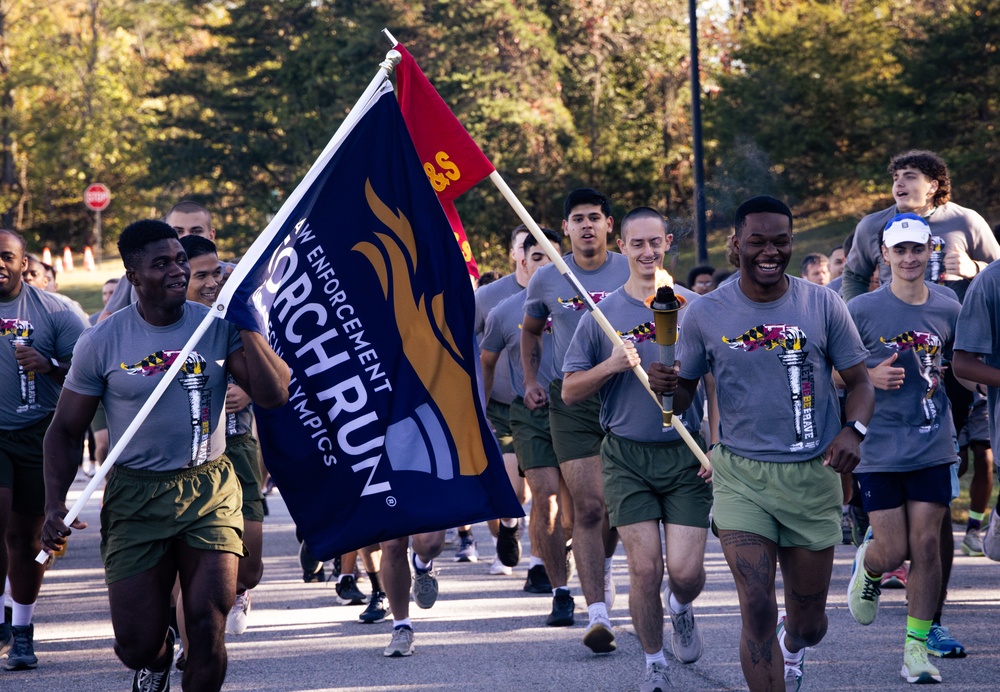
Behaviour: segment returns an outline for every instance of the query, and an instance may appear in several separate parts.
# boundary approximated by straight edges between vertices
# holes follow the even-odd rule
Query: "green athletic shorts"
[[[101,512],[101,554],[108,584],[139,574],[156,566],[168,552],[173,541],[182,539],[192,548],[233,553],[241,557],[246,554],[243,541],[242,491],[232,464],[223,454],[217,459],[195,467],[163,472],[116,467],[111,471],[104,495],[104,502]]]
[[[264,518],[262,486],[263,482],[257,442],[250,432],[226,438],[226,455],[230,460],[236,473],[242,489],[243,496],[242,513],[245,520],[262,522]]]
[[[823,466],[822,455],[804,462],[790,463],[762,462],[737,455],[720,443],[714,447],[712,456],[714,497],[713,523],[720,530],[746,531],[773,541],[780,547],[799,547],[817,551],[839,544],[842,539],[841,520],[843,497],[840,475],[831,467]]]
[[[12,509],[19,513],[32,516],[43,516],[44,511],[43,439],[54,414],[50,413],[39,421],[19,430],[0,430],[0,487],[12,489]]]
[[[549,410],[551,437],[559,463],[599,455],[604,434],[600,424],[600,402],[599,395],[595,395],[574,406],[567,406],[561,398],[562,379],[550,381],[549,388],[550,405]]]
[[[486,415],[493,428],[502,453],[506,454],[515,452],[512,432],[509,414],[509,405],[497,401],[491,398],[487,404]]]
[[[647,521],[661,521],[666,524],[708,528],[712,497],[712,485],[696,475],[701,465],[682,440],[659,443],[638,442],[609,433],[602,442],[601,453],[604,494],[612,528]],[[703,449],[704,443],[700,436],[694,437]]]
[[[528,409],[521,397],[516,397],[510,407],[510,420],[513,433],[514,447],[522,473],[529,469],[545,467],[558,468],[558,462],[552,442],[549,419],[549,407],[545,406],[532,410]]]

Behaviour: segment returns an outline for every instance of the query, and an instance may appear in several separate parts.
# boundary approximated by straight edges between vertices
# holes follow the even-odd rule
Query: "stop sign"
[[[107,208],[110,202],[110,191],[108,187],[100,183],[92,183],[85,189],[84,196],[84,202],[89,209],[96,211],[101,211]]]

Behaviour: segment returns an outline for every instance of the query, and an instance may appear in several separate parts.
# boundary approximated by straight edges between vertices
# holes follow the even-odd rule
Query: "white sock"
[[[530,569],[538,565],[543,565],[543,562],[541,558],[534,555],[530,555],[529,564],[528,568]]]
[[[35,603],[27,604],[21,604],[14,601],[12,609],[12,625],[21,627],[26,626],[31,624]]]
[[[342,573],[338,578],[338,583],[341,583],[345,577],[349,576],[353,577],[353,573],[351,574],[346,574]]]
[[[430,566],[433,561],[432,559],[430,563],[424,563],[418,555],[414,554],[414,564],[418,570],[427,570]]]
[[[666,661],[663,649],[653,654],[645,653],[645,660],[647,669],[651,667],[654,663],[658,663],[664,666],[668,665],[667,661]]]
[[[518,520],[513,518],[506,519],[501,519],[500,524],[507,528],[514,528],[518,525]]]
[[[411,624],[411,620],[408,616],[406,619],[400,620],[393,619],[393,628],[395,629],[403,626],[412,628]]]
[[[568,586],[563,586],[561,587],[554,587],[552,592],[554,597],[555,596],[557,595],[558,591],[563,591],[567,594],[570,594],[571,592]]]
[[[779,639],[779,644],[784,660],[790,663],[798,663],[802,658],[804,653],[801,649],[798,653],[790,653],[787,649],[785,643],[785,637],[787,633],[786,629],[782,627],[782,635]]]
[[[681,604],[676,598],[674,594],[670,592],[668,600],[668,604],[670,609],[674,614],[678,614],[686,611],[691,604]]]
[[[608,557],[610,558],[605,558],[604,567],[605,573],[610,572],[612,569],[613,558]]]
[[[598,618],[609,619],[607,608],[605,602],[596,602],[588,605],[588,610],[590,622],[594,622]]]

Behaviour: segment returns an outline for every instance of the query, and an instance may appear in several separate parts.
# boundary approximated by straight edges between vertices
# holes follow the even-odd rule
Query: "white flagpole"
[[[401,59],[400,52],[392,50],[388,52],[377,73],[306,175],[258,237],[227,281],[216,302],[184,346],[142,407],[64,518],[64,523],[68,526],[75,520],[148,416],[167,388],[173,381],[190,353],[207,331],[213,319],[224,317],[228,303],[239,284],[266,250],[270,239],[278,232],[298,203],[308,190],[327,162],[366,111],[365,107],[380,88]],[[42,565],[48,559],[49,551],[43,550],[35,558]]]

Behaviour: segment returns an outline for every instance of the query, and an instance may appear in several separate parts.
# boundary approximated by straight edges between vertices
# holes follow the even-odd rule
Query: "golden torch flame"
[[[659,289],[664,286],[674,287],[674,282],[670,274],[664,268],[657,268],[655,274],[655,288]]]

